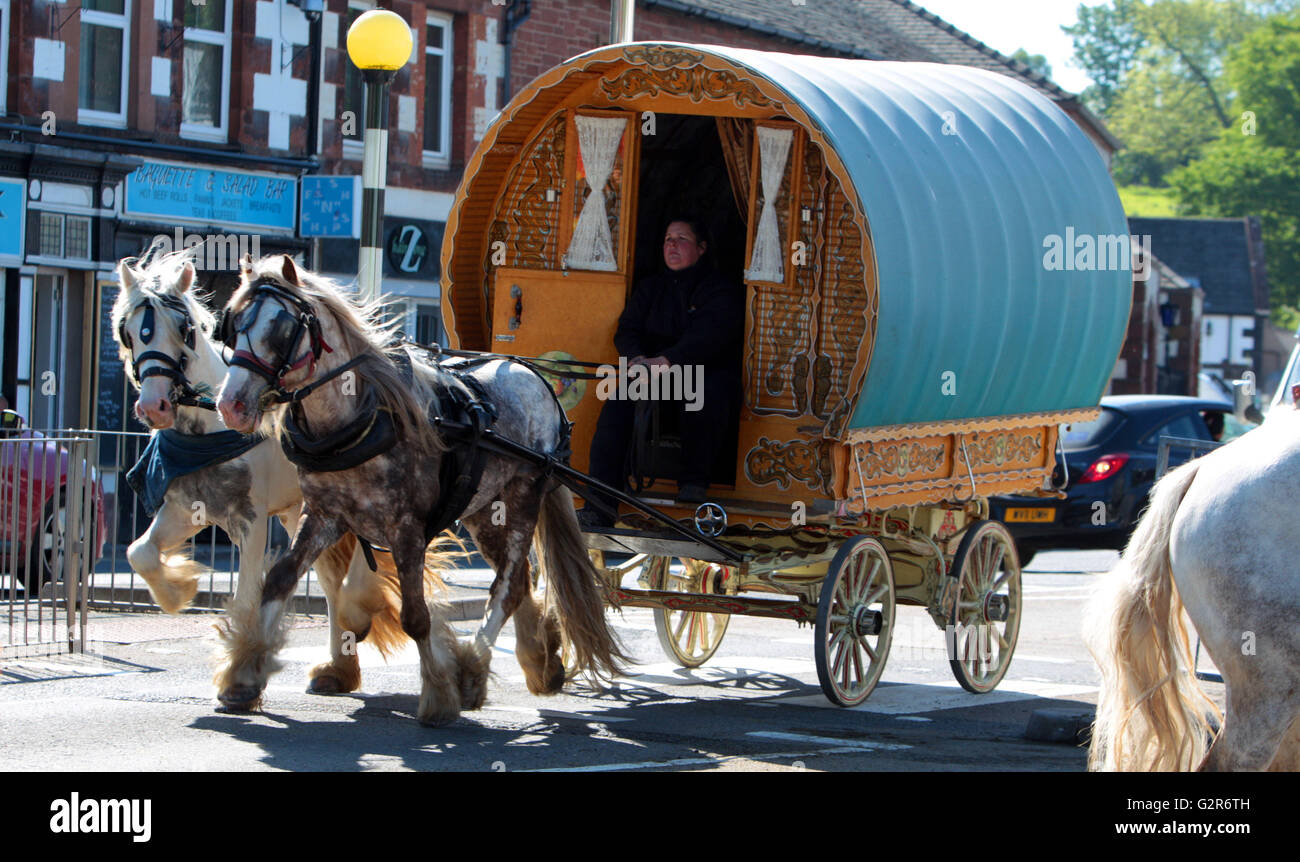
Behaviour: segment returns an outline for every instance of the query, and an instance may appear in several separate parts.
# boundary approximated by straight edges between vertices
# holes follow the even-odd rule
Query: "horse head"
[[[153,429],[171,428],[177,421],[177,413],[220,380],[218,354],[208,338],[214,327],[214,319],[192,290],[196,275],[190,253],[184,251],[154,257],[152,248],[143,260],[129,257],[118,262],[120,289],[111,316],[111,328],[128,375],[140,393],[135,409],[136,417]]]
[[[355,416],[366,387],[374,387],[378,403],[390,410],[399,426],[414,429],[413,439],[423,440],[431,434],[422,409],[390,358],[399,348],[395,346],[396,322],[384,322],[380,302],[361,303],[333,281],[301,268],[287,255],[271,255],[256,262],[247,256],[241,262],[241,284],[227,305],[220,337],[233,352],[217,406],[224,423],[232,429],[248,432],[269,420],[275,427],[289,402],[321,389],[302,409],[324,414],[312,427]],[[356,374],[338,374],[345,364]]]

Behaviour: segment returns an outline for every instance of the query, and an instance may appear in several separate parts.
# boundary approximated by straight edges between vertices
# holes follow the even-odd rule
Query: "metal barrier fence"
[[[1188,450],[1191,460],[1220,447],[1222,443],[1198,439],[1167,436],[1161,436],[1158,441],[1156,476],[1157,481],[1169,471],[1171,450]],[[1198,668],[1201,643],[1198,635],[1196,643],[1193,665],[1196,677],[1201,680],[1223,683],[1221,674],[1209,671],[1202,671]]]
[[[147,433],[88,430],[5,429],[0,434],[0,606],[8,630],[0,633],[0,657],[30,652],[76,652],[85,650],[87,610],[159,611],[142,578],[130,569],[127,546],[148,529],[151,519],[124,478],[148,441]],[[189,540],[184,550],[206,569],[191,607],[197,611],[220,612],[233,592],[239,569],[239,549],[219,528],[209,525]],[[319,605],[320,594],[310,571],[299,586],[296,610],[310,614]],[[274,517],[268,535],[268,555],[288,545],[288,537]]]

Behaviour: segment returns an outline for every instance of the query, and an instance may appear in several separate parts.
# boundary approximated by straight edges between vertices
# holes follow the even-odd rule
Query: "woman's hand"
[[[669,368],[670,362],[663,356],[658,356],[647,358],[638,356],[633,358],[629,363],[629,367],[637,365],[643,365],[653,369],[658,368]]]

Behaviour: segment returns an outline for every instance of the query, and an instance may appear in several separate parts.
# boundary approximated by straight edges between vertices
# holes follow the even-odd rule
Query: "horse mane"
[[[446,447],[429,422],[424,405],[432,396],[416,373],[411,384],[402,378],[395,359],[406,354],[399,340],[400,324],[396,319],[385,319],[385,303],[382,298],[364,302],[354,298],[335,280],[295,266],[299,281],[296,285],[284,280],[282,255],[267,256],[242,268],[241,285],[231,298],[227,312],[234,315],[250,301],[249,285],[260,279],[270,279],[287,292],[312,303],[332,318],[338,328],[341,342],[334,347],[349,358],[364,355],[374,358],[356,367],[357,376],[375,388],[381,407],[389,410],[399,433],[406,441],[426,451],[444,451]],[[277,436],[283,433],[283,405],[272,425]]]
[[[139,383],[134,378],[131,351],[120,341],[119,334],[122,324],[137,310],[145,305],[152,305],[156,315],[167,319],[175,332],[179,332],[182,322],[178,312],[160,299],[164,297],[184,303],[194,324],[204,337],[210,337],[215,330],[215,316],[205,304],[210,295],[197,286],[197,280],[185,291],[179,289],[180,278],[186,263],[194,264],[195,249],[189,248],[158,255],[159,246],[155,242],[141,258],[128,257],[119,262],[119,266],[127,268],[135,279],[135,283],[128,285],[123,279],[109,317],[112,336],[119,346],[119,358],[123,361],[127,375],[138,389]]]

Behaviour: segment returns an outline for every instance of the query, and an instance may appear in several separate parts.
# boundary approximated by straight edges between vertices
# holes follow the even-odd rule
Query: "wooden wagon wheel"
[[[954,675],[963,688],[973,693],[985,693],[994,689],[1007,672],[1018,637],[1021,611],[1021,570],[1013,539],[1005,527],[997,521],[985,521],[964,536],[955,555],[951,573],[957,581],[956,596],[946,634],[950,662]]]
[[[847,541],[835,555],[822,585],[815,630],[815,657],[819,682],[827,698],[838,705],[851,707],[863,703],[881,678],[888,654],[895,621],[896,597],[892,564],[884,546],[874,537],[862,536]]]
[[[656,607],[654,614],[656,630],[663,650],[679,664],[685,667],[698,667],[714,654],[721,643],[730,619],[730,614],[699,611],[679,611]],[[720,565],[687,558],[658,556],[649,559],[649,581],[653,589],[674,592],[705,594],[723,594],[722,583],[726,570]]]

